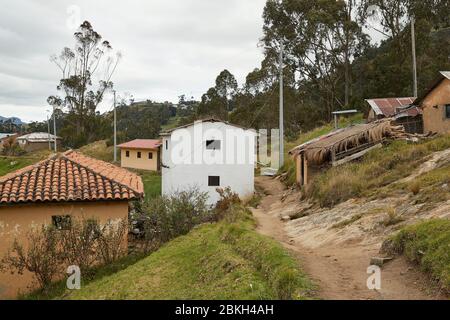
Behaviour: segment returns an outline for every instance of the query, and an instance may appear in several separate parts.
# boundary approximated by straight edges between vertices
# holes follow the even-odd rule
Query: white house
[[[161,148],[162,154],[161,162],[162,180],[162,195],[168,195],[174,192],[196,187],[202,192],[207,192],[209,196],[208,203],[215,204],[219,198],[216,188],[224,188],[229,187],[242,198],[253,195],[254,187],[255,141],[256,135],[255,131],[246,129],[215,119],[205,119],[194,123],[173,129],[162,133],[162,144]]]

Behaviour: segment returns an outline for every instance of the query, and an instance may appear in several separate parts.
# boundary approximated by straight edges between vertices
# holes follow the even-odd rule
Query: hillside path
[[[322,299],[358,300],[363,299],[387,299],[392,300],[401,299],[424,300],[445,298],[427,287],[429,282],[423,274],[413,267],[402,257],[394,259],[382,267],[381,276],[381,290],[368,290],[366,283],[368,277],[367,270],[371,257],[377,256],[381,243],[370,244],[358,243],[353,243],[334,245],[321,245],[314,247],[304,245],[301,241],[291,238],[285,230],[285,223],[281,221],[280,216],[283,216],[283,196],[286,191],[283,184],[278,180],[268,177],[261,176],[256,178],[256,184],[258,188],[264,190],[265,195],[257,209],[252,209],[253,214],[256,218],[258,223],[257,231],[277,240],[294,254],[298,260],[301,267],[309,276],[317,286],[316,295]]]

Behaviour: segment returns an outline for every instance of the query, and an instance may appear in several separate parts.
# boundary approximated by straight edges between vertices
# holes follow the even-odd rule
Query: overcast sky
[[[16,116],[26,121],[45,119],[48,107],[46,100],[49,95],[56,93],[56,87],[61,77],[56,68],[49,60],[50,55],[59,53],[64,46],[73,47],[74,21],[77,22],[77,7],[80,12],[80,22],[88,19],[96,30],[124,55],[113,78],[118,93],[131,93],[136,100],[147,99],[176,102],[181,94],[191,95],[198,99],[208,88],[214,85],[215,78],[221,70],[226,68],[235,75],[239,83],[243,82],[248,72],[259,66],[262,59],[262,49],[257,46],[262,34],[262,16],[265,0],[151,0],[103,1],[49,0],[43,1],[15,0],[2,2],[0,13],[0,116]],[[101,108],[103,112],[110,107],[108,100]]]

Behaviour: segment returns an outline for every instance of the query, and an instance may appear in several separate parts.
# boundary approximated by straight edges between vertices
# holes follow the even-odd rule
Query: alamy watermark
[[[66,281],[66,287],[70,290],[77,290],[81,289],[81,271],[79,266],[75,265],[72,265],[67,268],[67,274],[69,275]]]
[[[170,136],[163,139],[163,159],[164,165],[170,167],[180,165],[200,165],[233,164],[252,165],[257,161],[264,165],[269,165],[273,168],[279,169],[279,154],[280,138],[278,129],[272,129],[270,132],[270,147],[271,151],[269,156],[269,147],[268,130],[262,129],[258,131],[254,130],[247,130],[223,124],[212,126],[199,121],[192,126],[193,127],[176,129]]]

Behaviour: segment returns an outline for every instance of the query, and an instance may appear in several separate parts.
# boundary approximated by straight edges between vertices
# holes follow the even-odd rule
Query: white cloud
[[[27,120],[45,120],[46,98],[54,92],[60,75],[48,59],[50,55],[59,52],[62,48],[73,44],[72,31],[67,26],[67,8],[74,4],[79,6],[82,20],[89,20],[98,32],[124,55],[113,80],[118,92],[129,92],[137,99],[144,99],[177,101],[177,96],[183,94],[193,95],[197,98],[209,88],[220,71],[226,68],[236,76],[239,82],[243,82],[247,73],[260,64],[262,53],[257,45],[262,33],[262,14],[265,0],[182,0],[131,0],[119,2],[103,1],[70,1],[52,0],[41,3],[33,1],[17,0],[4,3],[0,12],[0,116],[17,116]],[[109,100],[100,108],[104,111],[109,108]]]

